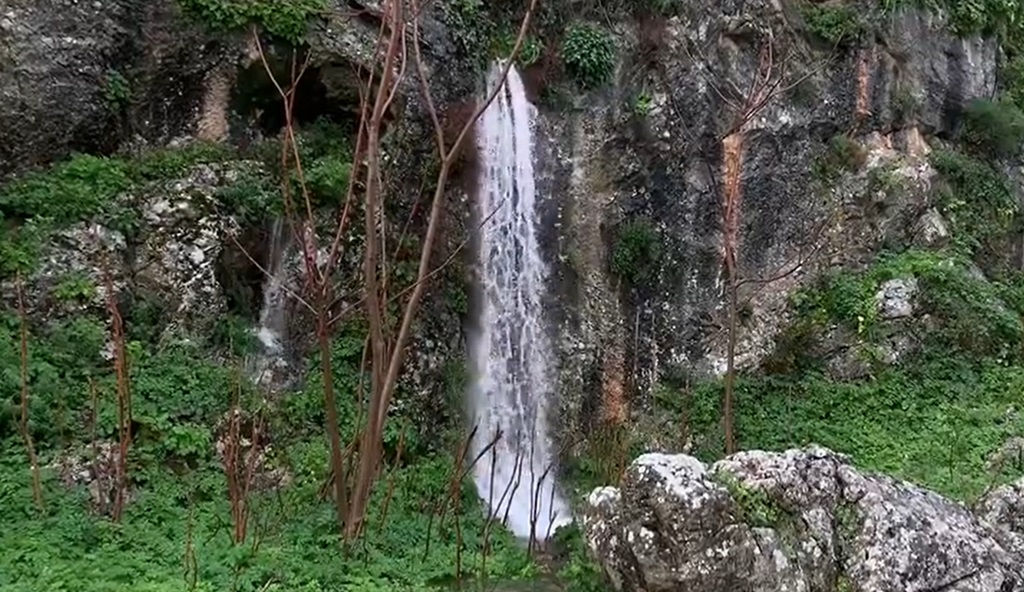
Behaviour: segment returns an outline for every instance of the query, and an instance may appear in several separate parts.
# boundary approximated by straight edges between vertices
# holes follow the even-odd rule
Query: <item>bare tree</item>
[[[747,136],[752,121],[776,99],[811,76],[831,60],[829,59],[796,80],[790,80],[786,72],[792,54],[779,59],[776,40],[770,27],[759,34],[757,67],[746,90],[729,81],[725,88],[705,73],[705,81],[724,103],[730,115],[728,127],[720,137],[722,163],[719,171],[723,236],[722,241],[722,259],[725,278],[727,349],[722,404],[722,416],[726,454],[733,454],[737,449],[735,429],[735,360],[739,334],[740,288],[744,283],[756,283],[764,285],[792,274],[804,265],[809,258],[805,253],[799,253],[796,264],[787,263],[784,270],[767,279],[744,280],[738,265],[742,211],[742,176]],[[706,57],[701,54],[702,62],[707,63]],[[821,232],[813,233],[817,237]]]

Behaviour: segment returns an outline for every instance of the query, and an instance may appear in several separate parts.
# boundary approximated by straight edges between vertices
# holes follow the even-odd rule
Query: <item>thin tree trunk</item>
[[[32,438],[28,427],[29,407],[28,344],[28,336],[27,315],[24,302],[24,289],[20,274],[17,278],[17,296],[20,325],[20,371],[21,393],[21,413],[19,426],[25,445],[31,472],[33,497],[38,510],[44,510],[40,472],[37,458]]]

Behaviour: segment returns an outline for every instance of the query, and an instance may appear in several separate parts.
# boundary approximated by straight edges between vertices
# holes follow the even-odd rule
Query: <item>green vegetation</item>
[[[585,88],[596,88],[609,81],[614,71],[616,58],[616,48],[614,38],[603,29],[593,24],[574,24],[567,29],[562,45],[561,56],[567,72]]]
[[[115,231],[131,234],[137,224],[139,213],[122,199],[131,188],[143,183],[184,173],[187,167],[200,162],[209,162],[225,157],[225,152],[221,148],[199,145],[185,150],[151,152],[136,158],[101,157],[78,154],[48,170],[31,173],[0,188],[0,222],[7,230],[0,238],[0,277],[30,271],[34,266],[41,246],[52,231],[82,221],[94,220]]]
[[[964,114],[964,143],[986,155],[997,158],[1011,157],[1019,153],[1024,137],[1024,111],[1011,101],[992,101],[978,98],[969,104]]]
[[[1006,244],[1009,234],[1019,216],[1019,208],[1015,197],[1006,177],[991,165],[957,152],[946,150],[936,150],[930,155],[931,162],[946,184],[938,189],[937,199],[943,215],[950,224],[954,245],[959,253],[973,258],[984,265],[987,271],[998,271],[997,265],[1005,260]]]
[[[940,12],[946,16],[950,28],[956,35],[965,36],[983,34],[996,36],[1010,54],[1019,54],[1024,48],[1024,5],[1016,0],[881,0],[879,4],[883,14],[890,14],[898,10],[911,7]]]
[[[1012,102],[1019,108],[1024,109],[1024,54],[1019,54],[1006,62],[1003,66],[1001,70],[1002,85],[1005,99]]]
[[[558,574],[562,581],[566,583],[565,592],[606,592],[608,588],[601,570],[589,557],[579,528],[575,523],[558,529],[552,538],[555,546],[565,550],[567,557],[565,562]]]
[[[737,431],[742,449],[782,450],[814,443],[848,454],[857,466],[909,480],[961,500],[971,501],[993,483],[1007,482],[1021,475],[1019,469],[993,473],[985,463],[1008,438],[1022,434],[1024,419],[1017,411],[1024,382],[1024,367],[992,361],[976,362],[958,355],[935,356],[934,360],[918,358],[901,366],[884,368],[868,379],[839,383],[815,369],[800,370],[785,375],[740,377],[737,383]],[[689,401],[675,391],[665,391],[658,400],[657,413],[676,418],[687,411],[692,431],[700,435],[694,454],[708,462],[721,457],[722,439],[719,422],[720,384],[713,382],[696,386]]]
[[[635,284],[649,279],[656,270],[661,255],[661,240],[656,230],[649,221],[641,219],[624,222],[618,229],[611,256],[611,271],[617,276]]]
[[[252,321],[228,314],[208,334],[191,341],[176,341],[165,334],[169,316],[163,296],[134,293],[121,298],[132,403],[132,445],[127,461],[130,497],[120,522],[110,518],[114,478],[111,457],[119,432],[116,372],[103,354],[108,340],[107,319],[86,313],[63,320],[29,320],[29,431],[40,461],[44,510],[34,508],[31,477],[20,432],[20,325],[15,311],[0,309],[0,518],[7,527],[0,535],[0,589],[27,592],[59,590],[106,591],[134,587],[145,590],[298,590],[418,591],[450,589],[459,579],[468,587],[485,574],[491,584],[534,578],[542,568],[499,524],[488,524],[470,479],[452,482],[453,467],[464,434],[452,420],[425,425],[414,394],[400,385],[385,433],[383,475],[372,497],[363,537],[347,550],[341,548],[333,502],[322,487],[329,477],[321,371],[318,361],[308,359],[300,391],[268,398],[243,376],[243,356],[253,351]],[[46,171],[35,172],[0,188],[0,205],[5,231],[0,240],[0,262],[5,272],[28,271],[51,231],[85,220],[109,224],[138,215],[130,196],[148,183],[177,179],[197,164],[230,161],[234,182],[218,190],[215,206],[257,224],[281,204],[274,145],[258,147],[250,162],[234,151],[204,146],[107,158],[79,155]],[[346,135],[325,123],[301,129],[299,145],[314,202],[329,207],[338,203],[348,185],[350,153]],[[352,441],[363,407],[358,394],[367,379],[360,371],[366,327],[351,322],[333,339],[333,379],[343,442]],[[236,399],[242,411],[241,440],[257,440],[253,425],[261,425],[256,466],[248,500],[248,534],[237,542],[224,452],[231,439],[227,419]],[[577,539],[567,553],[561,579],[572,591],[593,592],[601,579]],[[54,277],[47,297],[66,302],[91,300],[98,289],[86,276]],[[443,406],[457,410],[465,385],[464,359],[444,362]],[[409,284],[415,271],[415,258],[401,254],[388,273],[395,283]],[[449,308],[466,307],[464,286],[452,282]],[[419,243],[410,239],[408,249],[418,256]]]
[[[653,98],[646,92],[641,92],[636,98],[633,105],[633,110],[636,115],[643,118],[648,116],[653,106]]]
[[[853,43],[860,39],[866,31],[866,27],[861,17],[860,11],[856,6],[844,5],[825,5],[805,3],[801,5],[801,13],[810,33],[834,46],[838,46]]]
[[[857,171],[864,163],[867,151],[854,140],[844,134],[837,134],[830,140],[827,152],[814,161],[812,172],[815,178],[827,184],[832,184],[844,173]]]
[[[326,10],[327,6],[326,0],[290,0],[286,2],[275,0],[178,0],[185,13],[211,29],[222,31],[236,31],[254,25],[283,40],[296,45],[301,43],[306,34],[311,20]]]
[[[715,480],[727,489],[740,510],[739,520],[753,527],[777,527],[786,513],[764,490],[749,487],[740,482],[734,475],[724,471],[717,471],[712,475]]]
[[[104,87],[103,91],[105,100],[115,109],[122,109],[128,106],[131,98],[131,89],[128,80],[117,70],[109,69],[104,82]]]
[[[40,248],[52,232],[79,222],[92,221],[132,238],[142,214],[130,198],[132,192],[147,184],[180,178],[197,165],[235,161],[231,168],[237,176],[232,183],[216,190],[217,207],[245,222],[260,223],[281,208],[278,143],[269,140],[251,154],[242,154],[223,145],[198,143],[178,148],[150,150],[141,153],[106,157],[78,154],[48,169],[32,172],[0,187],[0,226],[6,231],[0,235],[0,278],[31,271],[37,263]],[[321,121],[299,129],[300,154],[306,164],[305,175],[314,205],[340,204],[348,188],[351,157],[348,135],[337,125]],[[292,174],[293,194],[300,195],[297,178]]]
[[[516,63],[521,67],[528,67],[538,62],[543,54],[545,48],[543,41],[538,38],[531,36],[527,36],[524,40],[516,59]],[[496,58],[505,59],[510,55],[515,45],[516,37],[516,32],[508,30],[495,36],[492,42],[492,53]]]
[[[875,265],[861,273],[841,272],[825,276],[815,288],[799,292],[794,298],[794,306],[803,322],[824,328],[836,322],[869,341],[884,337],[878,319],[875,295],[883,282],[896,278],[915,278],[919,284],[915,304],[922,314],[930,315],[932,322],[928,329],[918,331],[916,335],[929,349],[981,359],[1011,360],[1024,351],[1024,324],[1021,319],[1024,309],[1018,307],[1024,287],[1012,282],[991,282],[971,274],[968,260],[957,256],[925,251],[911,250],[898,254],[883,254]],[[797,331],[806,331],[806,327],[797,327]]]
[[[119,590],[131,585],[149,590],[197,589],[202,590],[425,590],[446,585],[456,579],[456,528],[461,528],[463,579],[479,573],[483,562],[484,515],[471,484],[465,483],[457,490],[459,525],[450,506],[445,520],[435,515],[448,497],[452,455],[460,447],[456,434],[441,435],[427,443],[406,435],[400,462],[391,464],[373,502],[364,542],[342,554],[330,501],[318,498],[318,492],[327,475],[327,449],[321,430],[323,409],[318,366],[311,362],[305,389],[277,402],[263,400],[230,365],[214,364],[200,347],[181,343],[157,349],[140,342],[129,342],[135,438],[129,459],[129,475],[134,495],[120,524],[89,510],[95,504],[85,487],[69,489],[59,481],[68,474],[54,466],[79,455],[85,467],[93,466],[93,442],[112,442],[117,435],[113,372],[100,355],[106,335],[102,323],[83,318],[34,330],[30,340],[31,431],[43,466],[45,512],[33,510],[23,444],[16,434],[19,386],[17,321],[5,315],[0,330],[0,378],[6,398],[0,402],[0,516],[7,527],[0,535],[0,587],[6,590]],[[249,417],[262,419],[267,444],[258,474],[270,484],[276,474],[290,474],[291,484],[254,489],[250,498],[252,517],[249,539],[237,545],[232,541],[226,475],[218,451],[232,392],[238,392]],[[529,577],[535,570],[524,549],[496,525],[488,535],[486,567],[490,579],[505,580]],[[335,340],[336,383],[341,392],[355,392],[363,339],[357,326]],[[352,436],[357,416],[355,399],[344,397],[339,408],[346,438]],[[397,427],[385,436],[389,459],[396,456],[402,435]],[[92,392],[97,393],[97,415],[92,419]],[[127,313],[128,325],[139,323],[133,310]]]
[[[485,11],[485,5],[483,0],[453,0],[442,5],[444,22],[450,33],[458,51],[468,57],[482,58],[485,54],[486,45],[493,27],[492,23]]]

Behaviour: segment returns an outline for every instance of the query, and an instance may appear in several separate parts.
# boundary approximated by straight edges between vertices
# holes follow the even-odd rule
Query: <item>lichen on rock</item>
[[[748,591],[805,590],[945,590],[1000,592],[1018,590],[1024,580],[1024,556],[1020,544],[1019,485],[999,488],[984,498],[976,512],[934,493],[900,481],[859,471],[843,456],[818,446],[781,452],[748,451],[735,454],[709,467],[686,455],[644,454],[631,463],[619,487],[598,488],[589,497],[583,523],[588,545],[618,590],[648,592],[741,590]],[[754,526],[742,520],[736,494],[710,477],[721,472],[784,509],[798,527],[783,524]]]

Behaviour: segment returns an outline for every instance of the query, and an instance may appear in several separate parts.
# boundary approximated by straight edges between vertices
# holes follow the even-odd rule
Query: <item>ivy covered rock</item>
[[[36,319],[64,318],[82,313],[106,317],[108,287],[112,289],[123,315],[147,305],[157,326],[201,333],[208,330],[227,307],[227,296],[221,284],[217,266],[223,250],[232,243],[231,236],[238,233],[240,225],[236,213],[227,209],[230,198],[229,187],[245,187],[254,192],[245,196],[255,204],[259,199],[250,182],[261,174],[258,163],[243,161],[197,164],[169,178],[125,186],[124,191],[111,196],[102,213],[91,219],[56,228],[43,228],[31,272],[25,276],[25,297],[27,312]],[[14,278],[6,277],[3,282],[5,299],[14,299]]]
[[[981,503],[980,517],[961,504],[924,489],[891,478],[859,471],[842,455],[817,447],[779,452],[748,451],[735,454],[710,466],[686,455],[644,454],[629,466],[619,487],[602,487],[591,493],[583,524],[588,544],[618,590],[655,592],[845,590],[877,591],[916,590],[954,590],[962,592],[1006,592],[1024,589],[1024,556],[1017,538],[1020,534],[1020,485],[997,490]]]

